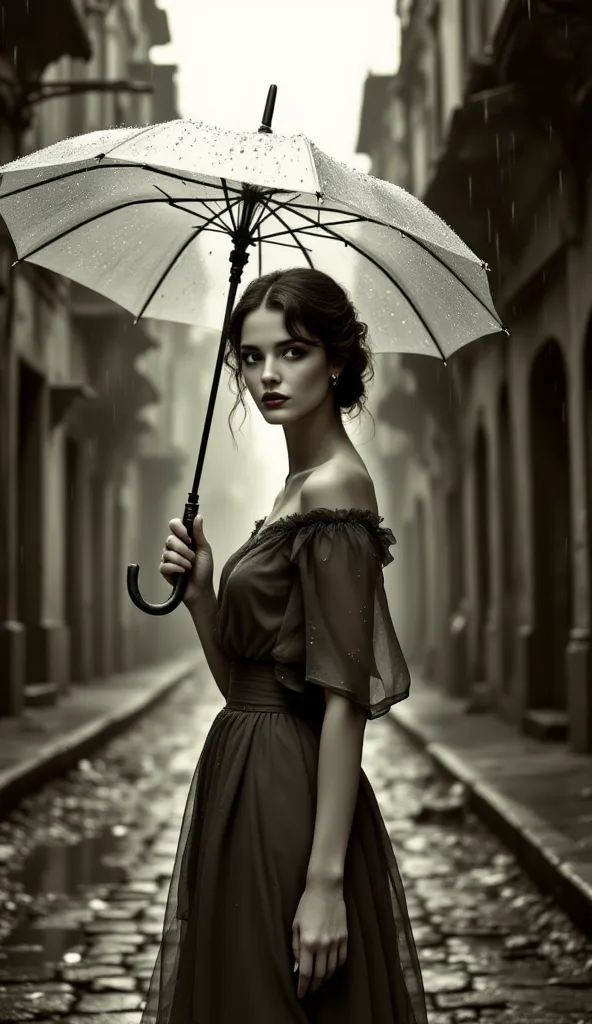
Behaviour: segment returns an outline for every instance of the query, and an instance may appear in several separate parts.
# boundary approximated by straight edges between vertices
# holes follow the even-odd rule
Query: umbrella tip
[[[262,120],[259,130],[262,133],[271,133],[272,131],[271,125],[273,117],[277,93],[277,85],[271,84],[269,88]]]

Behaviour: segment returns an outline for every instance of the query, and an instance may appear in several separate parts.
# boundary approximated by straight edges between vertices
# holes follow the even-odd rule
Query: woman
[[[409,675],[389,615],[381,574],[395,537],[380,525],[372,479],[344,429],[341,410],[361,409],[371,368],[366,329],[342,288],[328,276],[311,269],[294,269],[262,276],[247,287],[233,314],[226,360],[238,386],[237,406],[246,388],[267,422],[283,426],[288,451],[289,473],[269,515],[223,567],[217,600],[213,588],[213,560],[200,517],[194,522],[195,553],[180,519],[171,522],[160,571],[170,583],[178,572],[191,572],[185,599],[214,678],[227,702],[208,733],[189,795],[170,892],[161,949],[149,990],[143,1021],[176,1024],[426,1024],[421,977],[401,883],[389,838],[361,762],[365,723],[408,695]]]

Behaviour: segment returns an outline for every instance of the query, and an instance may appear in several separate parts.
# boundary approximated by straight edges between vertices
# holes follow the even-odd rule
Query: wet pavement
[[[64,779],[51,784],[23,803],[0,828],[0,1022],[23,1021],[104,1024],[108,1018],[121,1024],[136,1024],[156,954],[169,878],[189,782],[209,725],[222,704],[213,686],[200,694],[189,681],[153,712]],[[434,775],[429,761],[385,718],[368,725],[363,764],[375,788],[403,875],[430,1006],[430,1024],[488,1021],[505,1024],[588,1024],[592,1021],[592,941],[580,934],[548,898],[540,895],[495,838],[466,810],[461,787],[448,788]]]

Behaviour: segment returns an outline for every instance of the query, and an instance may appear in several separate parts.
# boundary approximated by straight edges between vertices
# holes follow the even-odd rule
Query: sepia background
[[[554,916],[557,901],[588,934],[592,929],[592,666],[590,650],[590,586],[592,561],[592,8],[584,0],[76,0],[0,0],[0,164],[75,133],[187,117],[237,130],[257,130],[270,83],[278,84],[274,131],[304,134],[337,159],[408,189],[435,210],[489,266],[492,295],[509,335],[491,335],[464,347],[445,366],[431,357],[376,354],[369,413],[348,428],[375,481],[381,513],[399,541],[384,576],[393,620],[413,672],[413,697],[395,717],[458,786],[443,803],[424,801],[433,768],[418,767],[410,783],[425,815],[459,815],[469,799],[552,899],[542,903],[517,884],[515,914],[505,933],[499,922],[486,933],[491,947],[515,934],[530,907],[538,924],[524,925],[522,974],[532,978],[530,932],[560,934],[558,955],[580,996],[548,995],[557,1015],[501,997],[478,1001],[470,974],[434,983],[434,1024],[478,1020],[587,1024],[592,987],[592,948]],[[11,237],[0,223],[0,791],[7,813],[66,768],[74,770],[74,803],[110,777],[109,756],[94,770],[89,735],[103,743],[186,677],[199,645],[185,610],[159,620],[137,611],[126,594],[126,565],[139,562],[143,596],[154,602],[168,595],[157,569],[170,518],[182,514],[197,454],[219,336],[209,329],[145,320],[133,327],[128,313],[93,292],[25,262],[14,269]],[[216,581],[226,559],[268,512],[287,472],[283,435],[251,409],[233,444],[227,421],[234,400],[224,373],[199,495],[206,535],[214,548]],[[195,751],[187,722],[203,721],[184,706],[168,723],[169,742],[146,768],[139,733],[129,740],[139,779],[163,771],[186,746],[176,807]],[[478,885],[508,895],[515,877],[506,856],[463,817],[455,876],[485,856],[498,873]],[[0,886],[19,845],[15,821],[0,821]],[[440,912],[445,905],[447,860],[440,831],[425,875],[441,873]],[[46,853],[34,864],[55,872],[43,891],[66,886],[67,862]],[[386,788],[395,754],[391,741],[381,737],[372,748]],[[412,905],[421,897],[420,837],[409,868]],[[228,264],[210,263],[211,288],[228,279]],[[8,883],[11,927],[23,906]],[[121,805],[135,799],[124,784],[112,783]],[[58,929],[53,955],[74,948]],[[446,1005],[438,993],[454,991],[465,994]],[[149,951],[135,974],[145,981]],[[94,802],[90,821],[103,821]]]

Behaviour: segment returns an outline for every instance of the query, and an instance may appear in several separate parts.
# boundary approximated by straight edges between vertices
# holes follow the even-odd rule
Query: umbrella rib
[[[323,234],[318,234],[317,227],[315,224],[315,230],[307,228],[298,228],[299,233],[307,237],[318,238],[320,239],[324,237]],[[278,231],[265,236],[264,241],[270,241],[277,237],[281,237],[287,233],[287,231]]]
[[[237,224],[234,218],[233,213],[230,207],[229,193],[227,183],[225,178],[221,178],[222,186],[224,192],[224,196],[229,210],[229,213],[233,230],[235,233],[237,230]]]
[[[177,201],[168,204],[175,208],[196,218],[204,220],[206,219],[202,213],[187,208],[183,203],[191,203],[191,200],[182,200],[181,202]],[[227,212],[230,214],[232,208],[228,207],[224,207],[223,209],[218,211],[217,215],[221,217]],[[229,236],[233,233],[230,227],[222,221],[220,222],[225,225],[223,229]],[[206,204],[210,202],[210,200],[203,202],[208,212],[213,212],[211,208]],[[239,200],[231,201],[232,206],[236,205],[241,201]],[[217,203],[221,200],[213,200]]]
[[[483,299],[477,294],[473,290],[449,264],[413,233],[395,225],[387,224],[375,218],[356,215],[357,222],[373,224],[398,232],[403,236],[411,241],[428,254],[457,280],[476,301],[495,319],[500,323],[500,329],[504,329],[496,312],[492,311]],[[332,209],[323,208],[323,212],[343,213],[343,211]],[[298,213],[302,209],[309,209],[305,206],[301,207],[296,205],[291,208]],[[482,269],[486,269],[486,264],[476,258],[476,262],[480,262]],[[312,220],[311,225],[318,227]]]
[[[206,188],[216,189],[223,192],[222,186],[212,182],[205,182],[198,179],[190,178],[147,164],[142,164],[134,162],[126,163],[98,163],[92,167],[87,165],[72,170],[63,172],[52,177],[24,185],[0,195],[0,200],[8,198],[73,177],[83,174],[89,174],[97,171],[125,169],[132,169],[148,171],[157,175],[187,184],[200,185]],[[229,188],[232,193],[241,197],[243,193],[241,189]]]
[[[106,149],[104,156],[108,156],[116,149],[120,146],[124,145],[136,140],[139,136],[156,127],[154,124],[150,124],[141,128],[131,136],[117,143],[107,151]]]
[[[366,219],[358,216],[353,217],[347,217],[341,220],[328,222],[330,227],[361,223],[366,222]],[[303,209],[305,210],[311,208],[304,206],[296,205],[291,208],[298,212]],[[315,227],[322,227],[323,225],[317,222],[311,221]],[[376,221],[379,225],[382,222]],[[345,211],[340,211],[343,215]],[[338,211],[329,211],[337,213]],[[327,212],[323,210],[322,213]]]
[[[269,194],[261,198],[261,204],[263,211],[261,215],[254,225],[254,228],[259,228],[259,226],[275,214],[269,205],[269,201],[273,199],[275,193],[272,190]],[[287,199],[284,203],[278,204],[280,208],[286,208],[292,201],[291,199]],[[265,209],[269,210],[267,214],[264,213]],[[300,194],[299,192],[296,196],[297,199]],[[290,195],[294,195],[294,193],[290,193]]]
[[[270,240],[267,237],[262,239],[259,232],[260,241],[260,245],[270,244],[275,245],[282,247],[287,247],[297,249],[303,248],[299,245],[295,245],[285,242],[281,242],[274,239]],[[310,249],[305,251],[310,252]]]
[[[212,222],[222,215],[227,210],[221,210],[210,218],[210,220],[203,225],[196,228],[193,234],[186,239],[167,268],[161,275],[148,296],[136,318],[136,324],[143,315],[157,291],[161,286],[182,254],[194,240],[200,236],[202,232],[206,230],[208,223]],[[239,199],[233,201],[228,208],[228,212],[241,201]]]
[[[199,236],[199,232],[194,231],[181,245],[172,260],[163,272],[150,292],[134,320],[134,324],[137,324],[145,312],[150,303],[168,275],[181,256],[195,238]]]
[[[177,261],[192,241],[199,237],[206,228],[208,221],[206,224],[198,227],[193,232],[184,242],[165,271],[163,272],[145,301],[135,320],[135,324],[142,317],[157,291],[161,286]],[[211,217],[209,221],[213,221],[227,211],[223,210]],[[235,200],[231,205],[236,206],[240,200]]]
[[[406,292],[402,286],[392,275],[388,270],[384,267],[372,256],[354,242],[349,240],[346,241],[340,237],[338,233],[332,231],[326,225],[322,228],[334,238],[352,248],[380,270],[401,293],[409,304],[431,338],[442,358],[445,364],[447,364],[447,358],[433,332],[416,303]],[[300,212],[296,211],[298,216],[308,219]]]
[[[174,197],[154,183],[153,187],[159,191],[167,202],[172,206],[195,217],[205,219],[201,213],[187,208],[186,204],[190,204],[197,203],[204,206],[211,213],[212,209],[210,204],[222,202],[218,197],[211,197],[207,198],[199,197]],[[217,211],[221,214],[227,211],[229,212],[232,227],[235,231],[234,223],[235,224],[232,212],[232,202],[228,196],[226,200],[227,204],[226,210]],[[224,230],[228,235],[232,234],[231,229],[225,226]]]
[[[272,216],[279,221],[280,224],[284,227],[285,231],[293,237],[298,247],[303,254],[310,268],[315,269],[312,259],[308,251],[300,241],[295,231],[289,227],[276,211],[272,211]]]
[[[135,206],[166,202],[162,197],[157,199],[144,199],[128,201],[116,207],[112,207],[107,210],[100,211],[88,218],[64,230],[17,259],[13,265],[16,265],[27,259],[29,259],[45,248],[53,244],[83,227],[87,226],[95,221],[126,208],[131,206]],[[200,231],[204,229],[208,224],[218,219],[226,211],[222,210],[205,221],[204,225],[200,226]],[[240,200],[235,200],[233,205],[237,205]],[[225,233],[228,234],[228,229],[224,228]]]

